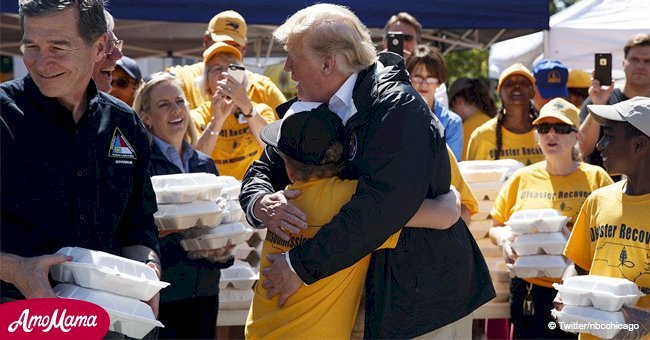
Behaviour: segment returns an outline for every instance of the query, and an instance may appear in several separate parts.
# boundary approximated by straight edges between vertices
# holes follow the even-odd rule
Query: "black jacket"
[[[402,228],[415,213],[425,198],[434,198],[449,191],[451,174],[443,127],[408,81],[402,59],[393,54],[380,54],[379,60],[386,68],[375,65],[359,73],[353,93],[353,100],[358,112],[346,124],[348,163],[343,177],[359,179],[356,193],[331,222],[323,227],[313,239],[290,251],[291,264],[298,274],[308,284],[351,265],[377,248],[389,236]],[[495,296],[486,266],[477,246],[463,222],[459,221],[447,231],[403,229],[396,249],[381,251],[374,254],[366,285],[366,337],[412,337],[426,333],[461,318]],[[243,180],[240,200],[249,217],[253,202],[262,195],[282,189],[288,182],[281,158],[268,146],[261,159],[253,164]],[[448,269],[453,262],[459,264],[452,270]],[[277,110],[288,109],[287,103]]]
[[[220,269],[232,266],[233,260],[223,263],[213,263],[205,259],[189,260],[187,252],[182,247],[180,242],[183,238],[182,233],[174,233],[160,239],[162,270],[161,281],[170,282],[170,286],[161,291],[161,302],[167,302],[190,298],[194,296],[218,296],[219,289]],[[183,173],[180,169],[168,160],[156,144],[151,143],[152,153],[149,165],[149,170],[152,176]],[[212,159],[195,149],[193,154],[189,160],[189,173],[203,172],[218,175],[217,169]]]

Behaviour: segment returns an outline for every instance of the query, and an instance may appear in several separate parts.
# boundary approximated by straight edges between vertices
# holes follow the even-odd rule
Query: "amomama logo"
[[[110,319],[106,311],[98,305],[84,301],[59,298],[42,298],[16,301],[0,304],[0,339],[18,339],[22,340],[35,339],[100,339],[107,333],[110,323]]]

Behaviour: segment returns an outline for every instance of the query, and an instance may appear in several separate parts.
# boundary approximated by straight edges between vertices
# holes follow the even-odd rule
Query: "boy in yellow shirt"
[[[594,191],[582,206],[563,254],[574,261],[578,273],[623,278],[633,281],[646,296],[640,298],[636,305],[646,312],[635,313],[635,319],[626,321],[648,325],[650,321],[650,243],[650,178],[648,174],[650,170],[650,97],[637,97],[614,105],[589,105],[588,109],[593,118],[603,126],[604,134],[596,146],[603,156],[603,163],[609,175],[626,175],[627,179]],[[630,334],[634,338],[640,337],[642,334]]]

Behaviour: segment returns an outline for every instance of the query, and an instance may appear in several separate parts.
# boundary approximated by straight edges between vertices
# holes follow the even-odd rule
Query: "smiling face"
[[[556,131],[555,128],[551,128],[547,133],[542,133],[538,132],[539,145],[546,158],[548,158],[572,160],[572,151],[578,140],[578,131],[573,131],[568,134],[561,134]],[[548,123],[551,124],[566,124],[558,119],[556,118],[547,118],[540,122],[540,124]]]
[[[112,72],[115,69],[117,61],[122,58],[123,55],[119,49],[112,46],[111,41],[115,41],[118,39],[113,32],[109,30],[106,34],[109,44],[108,53],[104,53],[102,59],[94,65],[93,72],[93,78],[99,90],[107,93],[111,90]]]
[[[93,45],[88,46],[81,37],[77,30],[78,14],[74,8],[70,8],[51,15],[36,17],[24,17],[24,27],[23,42],[25,49],[23,59],[29,73],[41,92],[48,97],[56,98],[67,107],[79,105],[92,75],[93,66],[103,57],[106,44],[106,37],[102,35]]]
[[[529,106],[534,93],[533,87],[530,81],[526,77],[516,74],[505,79],[501,87],[500,96],[506,109],[511,105],[522,105]]]
[[[144,122],[150,129],[152,133],[166,142],[174,146],[180,146],[190,123],[190,116],[186,104],[182,90],[177,84],[171,81],[163,81],[152,88],[150,92],[149,102],[149,106],[145,113],[142,117]]]

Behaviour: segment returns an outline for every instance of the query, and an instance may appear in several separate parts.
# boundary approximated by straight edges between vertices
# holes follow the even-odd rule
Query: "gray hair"
[[[76,8],[78,16],[77,31],[81,37],[86,43],[89,46],[95,43],[100,36],[107,32],[107,25],[106,18],[104,14],[104,0],[19,0],[19,17],[21,29],[24,31],[24,17],[42,17],[64,11],[70,8]]]
[[[212,97],[213,93],[211,93],[209,84],[208,83],[209,79],[208,74],[208,68],[205,62],[204,64],[203,71],[201,75],[194,78],[193,84],[199,91],[201,93],[210,98]],[[224,57],[228,59],[228,64],[241,64],[241,61],[234,54],[221,52],[213,55],[210,59],[212,59],[218,56]],[[247,82],[247,77],[244,77],[244,81]]]
[[[376,59],[376,51],[367,28],[349,8],[343,6],[331,4],[316,4],[298,11],[290,17],[279,27],[273,33],[274,38],[285,45],[291,40],[298,38],[303,38],[303,43],[310,51],[318,56],[332,56],[336,57],[339,72],[349,74],[363,70],[372,65]]]

